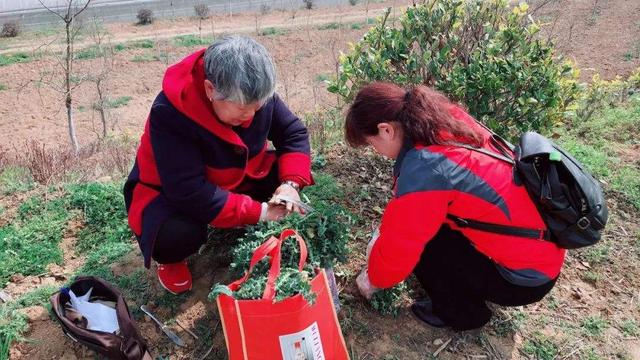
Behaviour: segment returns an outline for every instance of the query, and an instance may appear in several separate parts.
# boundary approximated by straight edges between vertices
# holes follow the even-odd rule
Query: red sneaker
[[[191,290],[192,286],[192,276],[185,260],[181,262],[169,264],[158,264],[157,269],[157,273],[160,284],[168,291],[176,295]]]

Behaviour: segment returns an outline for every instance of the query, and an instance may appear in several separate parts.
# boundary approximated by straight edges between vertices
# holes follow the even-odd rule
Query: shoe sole
[[[166,286],[165,285],[159,277],[158,276],[158,280],[161,286],[167,291],[172,294],[177,295],[190,291],[191,291],[192,287],[192,285],[187,289],[183,291],[179,292],[175,292],[171,290]]]
[[[426,321],[421,318],[415,313],[413,309],[413,304],[410,308],[410,311],[413,317],[417,320],[422,324],[427,326],[431,328],[438,329],[444,329],[450,326],[444,324],[441,326],[434,325]]]

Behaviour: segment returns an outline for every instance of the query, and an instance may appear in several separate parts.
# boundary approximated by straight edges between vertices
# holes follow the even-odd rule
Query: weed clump
[[[20,34],[21,30],[20,24],[18,22],[14,21],[10,21],[3,24],[2,29],[0,32],[0,37],[5,38],[16,37]]]
[[[137,24],[140,25],[148,25],[153,23],[155,19],[154,20],[154,15],[152,9],[143,8],[138,11],[138,12],[136,16],[138,20]]]

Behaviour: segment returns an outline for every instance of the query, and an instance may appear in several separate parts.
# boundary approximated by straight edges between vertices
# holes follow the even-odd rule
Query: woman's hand
[[[370,300],[374,293],[380,290],[372,285],[371,284],[368,275],[367,267],[360,272],[356,279],[356,283],[360,294],[368,300]]]
[[[372,232],[371,240],[369,242],[366,249],[366,258],[368,262],[368,260],[373,247],[375,244],[380,234],[379,230],[379,226],[375,226],[375,228]]]
[[[273,221],[277,221],[282,219],[286,217],[289,213],[285,206],[278,204],[273,204],[269,203],[266,208],[266,212],[264,216],[263,220],[268,222]]]
[[[291,185],[287,183],[283,183],[276,189],[270,201],[269,200],[269,205],[283,205],[288,213],[296,212],[301,214],[305,213],[303,209],[291,202],[286,202],[279,199],[279,195],[296,201],[300,201],[300,196],[297,190]]]

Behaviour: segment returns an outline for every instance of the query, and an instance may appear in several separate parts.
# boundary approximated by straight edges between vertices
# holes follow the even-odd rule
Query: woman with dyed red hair
[[[373,83],[361,89],[346,116],[345,133],[347,142],[354,147],[371,145],[378,153],[395,160],[393,195],[385,210],[379,230],[367,249],[368,265],[357,278],[358,290],[369,299],[377,289],[393,287],[414,273],[430,299],[416,302],[411,308],[416,317],[433,326],[449,327],[459,331],[481,327],[492,318],[486,301],[505,306],[519,306],[539,301],[552,289],[559,275],[564,259],[565,251],[552,242],[544,240],[546,226],[524,187],[514,183],[512,166],[480,151],[501,152],[491,139],[491,133],[479,124],[460,106],[451,102],[443,95],[425,86],[417,86],[407,90],[390,83]],[[465,222],[499,225],[523,230],[523,236],[504,235],[465,226]],[[477,152],[469,147],[482,149]],[[532,233],[541,235],[535,239]]]

